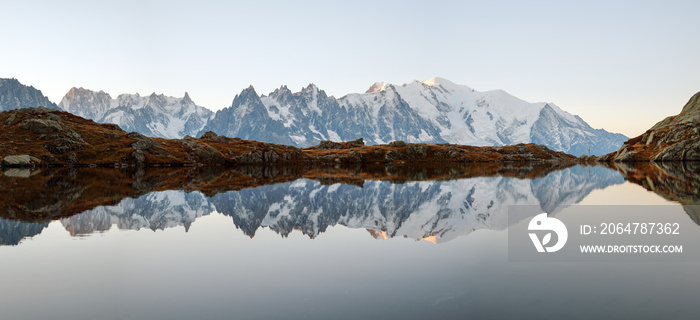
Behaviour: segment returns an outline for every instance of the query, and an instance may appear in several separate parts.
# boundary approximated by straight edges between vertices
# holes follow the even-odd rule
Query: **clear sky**
[[[187,91],[197,104],[216,110],[230,105],[234,96],[252,83],[260,95],[285,84],[295,91],[312,82],[336,98],[352,92],[363,92],[376,80],[397,84],[439,76],[481,91],[501,88],[524,100],[553,102],[565,110],[579,115],[594,127],[636,136],[667,115],[677,114],[688,99],[700,89],[700,1],[268,1],[0,1],[0,77],[19,79],[22,83],[35,86],[57,103],[72,86],[105,91],[114,97],[121,93],[160,93],[180,97]]]

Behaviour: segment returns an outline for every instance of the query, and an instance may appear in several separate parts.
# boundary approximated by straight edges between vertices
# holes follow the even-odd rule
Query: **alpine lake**
[[[0,177],[0,285],[0,319],[463,319],[590,319],[613,318],[648,319],[698,319],[700,311],[695,304],[700,290],[700,256],[684,261],[662,258],[638,262],[514,261],[509,254],[509,227],[527,223],[533,216],[508,217],[513,206],[530,206],[562,220],[582,206],[656,206],[659,216],[683,221],[682,234],[700,240],[700,212],[693,206],[700,204],[700,163],[688,163],[553,167],[545,164],[487,164],[347,167],[130,168],[69,168],[5,169]]]

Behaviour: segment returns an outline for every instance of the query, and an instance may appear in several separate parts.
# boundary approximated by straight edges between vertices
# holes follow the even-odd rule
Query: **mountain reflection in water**
[[[478,229],[504,229],[507,225],[508,205],[537,205],[545,212],[554,213],[583,199],[593,190],[624,182],[623,176],[616,171],[601,167],[576,167],[561,168],[547,164],[506,166],[489,163],[479,165],[402,167],[398,166],[301,168],[249,167],[235,169],[199,168],[162,168],[143,170],[125,170],[90,168],[34,171],[0,178],[4,192],[0,224],[0,245],[16,245],[24,238],[37,235],[53,220],[59,219],[67,231],[76,236],[105,231],[116,225],[119,229],[148,229],[156,230],[182,226],[187,230],[196,219],[216,211],[231,218],[236,227],[252,238],[259,228],[268,228],[285,237],[296,229],[313,239],[334,225],[367,229],[370,235],[378,239],[401,237],[438,242],[445,242]]]

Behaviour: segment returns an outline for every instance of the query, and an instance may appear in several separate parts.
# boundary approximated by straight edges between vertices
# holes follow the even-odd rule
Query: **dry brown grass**
[[[328,149],[313,147],[302,150],[288,146],[210,135],[197,139],[174,139],[148,138],[121,130],[118,126],[98,123],[64,112],[46,109],[22,109],[0,113],[0,125],[2,129],[0,136],[0,156],[27,154],[42,160],[41,166],[184,166],[195,165],[218,166],[234,166],[244,164],[262,164],[269,165],[292,164],[302,165],[306,164],[371,163],[452,163],[485,162],[578,161],[572,156],[532,144],[498,147],[476,147],[460,145],[409,144],[401,147],[387,145],[365,146],[350,142],[337,144],[338,148]],[[46,120],[58,119],[62,129],[58,132],[40,133],[22,127],[26,122],[33,119]],[[139,161],[135,154],[137,148],[132,145],[144,138],[156,147],[141,148],[146,161]],[[82,140],[72,137],[70,132],[78,133]],[[69,150],[56,150],[69,145]],[[267,156],[271,151],[275,157]]]

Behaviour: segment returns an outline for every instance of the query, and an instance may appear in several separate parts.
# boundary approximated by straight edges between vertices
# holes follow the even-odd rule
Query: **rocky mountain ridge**
[[[602,162],[614,161],[619,162],[631,162],[650,161],[657,162],[680,161],[700,161],[700,91],[691,97],[678,115],[669,117],[659,122],[640,136],[630,139],[624,143],[618,151],[607,154],[597,159]]]
[[[52,109],[60,109],[57,105],[44,96],[41,91],[31,86],[26,86],[22,84],[16,79],[6,79],[0,78],[0,111],[4,111],[23,108],[34,107],[44,107]]]

